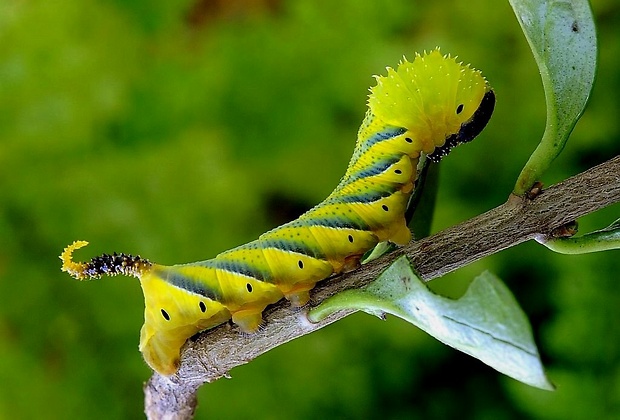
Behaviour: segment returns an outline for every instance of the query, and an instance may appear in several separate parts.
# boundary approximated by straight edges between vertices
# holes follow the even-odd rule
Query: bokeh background
[[[141,418],[143,407],[142,383],[151,375],[136,349],[144,304],[138,280],[119,277],[81,284],[61,272],[58,257],[64,246],[79,238],[92,243],[76,255],[82,260],[103,252],[120,251],[138,254],[163,264],[197,261],[257,237],[263,231],[291,219],[327,195],[343,174],[364,112],[366,95],[375,75],[414,52],[438,46],[481,69],[497,91],[498,105],[488,128],[475,142],[457,149],[441,164],[441,182],[433,231],[458,223],[502,203],[542,133],[545,119],[543,92],[534,61],[507,1],[216,0],[5,0],[0,3],[0,418]],[[475,275],[487,268],[505,280],[531,319],[544,361],[558,391],[551,393],[530,388],[503,376],[479,362],[442,345],[398,319],[379,320],[359,313],[323,330],[276,349],[201,390],[197,418],[474,418],[605,419],[620,414],[620,254],[616,251],[576,257],[558,256],[531,242],[483,260],[432,283],[433,288],[456,298]],[[620,6],[615,0],[596,0],[593,5],[599,32],[600,61],[596,85],[587,110],[565,150],[543,180],[548,186],[620,153]],[[617,205],[580,220],[582,232],[604,227],[620,216]]]

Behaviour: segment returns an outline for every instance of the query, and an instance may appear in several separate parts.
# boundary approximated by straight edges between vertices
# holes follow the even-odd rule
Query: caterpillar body
[[[286,297],[295,306],[305,305],[309,299],[309,292],[318,282],[338,273],[356,268],[363,254],[383,240],[404,246],[412,237],[405,220],[405,212],[414,188],[419,160],[424,153],[430,161],[438,161],[456,145],[472,140],[486,125],[493,111],[495,100],[494,93],[480,72],[441,54],[437,49],[423,55],[417,54],[412,62],[402,61],[396,70],[388,67],[386,76],[376,77],[377,85],[370,90],[367,113],[359,130],[357,142],[346,173],[334,191],[322,202],[295,220],[263,234],[256,240],[219,254],[215,258],[195,263],[167,266],[152,263],[145,259],[124,254],[105,254],[88,262],[73,262],[72,253],[88,243],[78,240],[65,249],[60,257],[63,263],[62,270],[81,280],[116,274],[132,275],[140,279],[145,299],[145,322],[141,330],[140,349],[147,363],[157,372],[168,376],[178,370],[181,347],[188,338],[200,331],[214,327],[230,319],[245,332],[256,332],[262,321],[262,313],[266,306]]]

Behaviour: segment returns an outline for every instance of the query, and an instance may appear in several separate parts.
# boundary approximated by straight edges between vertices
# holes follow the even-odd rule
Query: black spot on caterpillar
[[[295,220],[263,234],[257,240],[224,252],[211,259],[189,264],[165,266],[125,254],[102,255],[86,263],[74,262],[71,254],[88,243],[77,240],[61,253],[62,269],[78,279],[89,279],[118,274],[131,275],[140,279],[145,299],[145,319],[140,338],[140,350],[148,364],[159,373],[169,375],[177,371],[183,343],[198,332],[231,320],[245,332],[257,331],[262,321],[262,312],[266,306],[286,297],[293,305],[302,306],[309,301],[309,292],[318,282],[338,273],[356,268],[363,254],[383,240],[402,245],[412,239],[404,215],[418,175],[418,160],[424,153],[433,162],[438,161],[457,145],[472,140],[486,125],[493,111],[496,97],[481,73],[435,50],[427,54],[417,55],[413,62],[403,61],[396,70],[387,68],[387,76],[377,77],[377,85],[371,89],[366,116],[358,132],[357,143],[346,173],[334,191],[321,203]]]
[[[168,313],[163,309],[161,309],[161,313],[163,317],[166,321],[170,321],[170,317]]]

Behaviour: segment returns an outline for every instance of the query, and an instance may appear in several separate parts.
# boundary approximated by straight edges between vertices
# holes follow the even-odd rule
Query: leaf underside
[[[309,313],[310,321],[317,322],[337,310],[354,309],[380,316],[389,313],[408,321],[442,342],[478,359],[502,373],[524,383],[541,389],[554,390],[553,386],[546,378],[527,318],[509,290],[497,277],[487,272],[475,278],[464,296],[457,300],[446,298],[433,293],[415,274],[407,258],[403,256],[397,260],[375,281],[365,288],[345,291],[325,301]]]

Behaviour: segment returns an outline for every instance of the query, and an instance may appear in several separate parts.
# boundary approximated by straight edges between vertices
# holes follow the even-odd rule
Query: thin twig
[[[494,253],[529,240],[539,235],[550,235],[553,230],[588,214],[620,201],[620,155],[606,162],[549,188],[532,200],[511,196],[506,203],[481,215],[429,237],[412,243],[351,273],[332,278],[318,285],[312,292],[315,304],[345,289],[361,287],[371,282],[398,256],[406,253],[423,279],[429,281]],[[181,367],[178,373],[169,377],[154,374],[145,386],[145,410],[148,418],[192,419],[196,404],[196,393],[200,386],[225,376],[232,368],[247,363],[270,349],[319,329],[346,316],[352,312],[337,313],[317,324],[309,324],[302,311],[291,309],[287,302],[282,301],[265,311],[265,326],[258,334],[242,335],[226,324],[200,335],[194,340],[189,340],[184,348]]]

